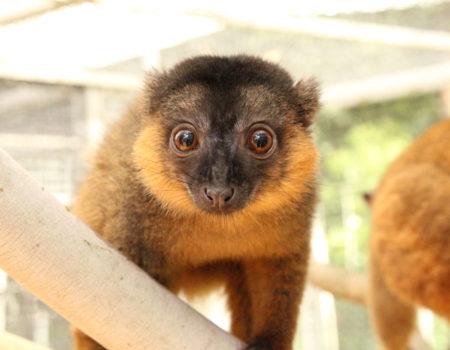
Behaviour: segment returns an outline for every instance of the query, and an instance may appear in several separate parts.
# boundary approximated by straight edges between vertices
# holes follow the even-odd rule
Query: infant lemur
[[[318,95],[316,83],[309,79],[295,84],[286,72],[278,66],[255,57],[243,56],[226,57],[202,56],[183,61],[167,72],[149,74],[145,90],[130,109],[111,129],[97,153],[91,170],[79,191],[73,210],[81,219],[151,276],[174,293],[183,290],[189,295],[202,293],[221,284],[225,286],[232,319],[232,332],[248,344],[248,349],[291,350],[307,266],[311,225],[315,201],[318,154],[309,129],[318,108]],[[75,340],[77,350],[98,350],[104,348],[77,330]]]

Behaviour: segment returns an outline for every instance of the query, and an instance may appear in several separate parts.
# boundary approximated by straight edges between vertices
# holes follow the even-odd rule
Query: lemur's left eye
[[[267,152],[272,149],[273,143],[273,137],[271,133],[267,130],[260,128],[255,129],[257,130],[253,130],[249,136],[248,142],[251,150],[258,154],[262,154]]]
[[[198,137],[194,129],[188,126],[183,125],[176,129],[172,133],[172,145],[178,153],[186,153],[186,154],[195,149],[198,144]]]

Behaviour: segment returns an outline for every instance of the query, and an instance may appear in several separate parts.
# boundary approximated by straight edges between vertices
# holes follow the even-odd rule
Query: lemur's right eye
[[[175,143],[177,147],[179,150],[184,152],[192,150],[196,145],[197,144],[197,140],[193,132],[189,130],[180,130],[175,136]]]
[[[172,144],[178,153],[187,153],[195,149],[198,144],[198,137],[195,131],[192,127],[186,126],[181,126],[174,130],[172,134]]]
[[[271,134],[266,130],[262,129],[257,129],[250,135],[249,140],[249,144],[251,148],[254,152],[259,153],[259,154],[267,152],[272,146],[273,142],[273,138]]]

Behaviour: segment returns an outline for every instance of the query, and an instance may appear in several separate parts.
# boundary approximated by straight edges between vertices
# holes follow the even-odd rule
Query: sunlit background
[[[88,160],[107,127],[125,108],[139,90],[146,70],[168,68],[182,59],[200,54],[255,54],[282,65],[296,78],[315,75],[323,85],[322,108],[315,130],[322,156],[321,199],[317,213],[313,249],[316,260],[355,271],[366,271],[370,213],[360,194],[374,188],[387,165],[421,132],[435,121],[450,114],[450,1],[385,0],[367,1],[354,0],[340,1],[228,1],[62,0],[18,0],[0,2],[0,146],[6,150],[63,203],[69,204],[88,166]],[[376,339],[370,327],[367,312],[363,306],[339,299],[308,285],[295,350],[371,350],[376,348]],[[29,294],[0,271],[0,329],[14,333],[56,350],[70,349],[70,340],[66,322]],[[432,349],[443,350],[449,346],[450,334],[447,323],[427,311],[421,311],[419,318],[421,333]],[[223,327],[227,327],[227,318],[223,311],[223,300],[216,298],[197,306]]]

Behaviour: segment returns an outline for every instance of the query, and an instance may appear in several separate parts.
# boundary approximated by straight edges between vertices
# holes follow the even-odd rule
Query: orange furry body
[[[160,157],[160,152],[153,141],[161,137],[157,124],[149,125],[141,131],[133,129],[136,122],[131,112],[117,123],[105,140],[105,146],[113,143],[114,147],[102,147],[96,157],[94,167],[81,187],[73,207],[73,212],[104,238],[132,260],[139,263],[141,267],[175,293],[181,290],[191,297],[205,294],[213,288],[224,285],[228,295],[230,308],[233,312],[232,321],[232,332],[246,342],[251,342],[254,334],[271,332],[264,320],[281,324],[294,324],[308,260],[311,215],[315,202],[312,196],[317,168],[317,151],[310,137],[301,131],[293,132],[290,138],[290,152],[296,156],[289,157],[282,182],[267,183],[244,209],[226,216],[219,216],[203,212],[193,205],[185,188],[170,168],[170,163]],[[116,230],[128,219],[123,216],[122,208],[127,198],[135,195],[123,185],[130,182],[128,171],[139,163],[139,176],[149,194],[158,198],[158,209],[155,213],[154,204],[135,209],[142,215],[143,235],[138,239],[134,233]],[[104,350],[101,346],[75,329],[76,350]],[[291,327],[282,332],[273,334],[281,349],[290,349],[295,328]],[[140,135],[133,144],[127,135],[122,134],[125,128]],[[147,250],[156,251],[155,258],[149,256],[142,261],[141,252]],[[160,267],[154,259],[162,259],[169,265],[170,269]],[[251,329],[247,326],[252,314],[256,320]],[[280,288],[290,292],[278,295],[274,294]],[[145,233],[145,227],[152,227],[151,234]],[[273,283],[277,283],[277,289],[273,290]],[[250,309],[250,297],[253,301]]]
[[[446,120],[434,125],[412,145],[393,163],[384,176],[372,202],[373,230],[371,246],[372,276],[370,292],[371,306],[375,324],[387,349],[400,350],[406,348],[409,334],[413,326],[414,312],[414,305],[426,307],[450,320],[450,138],[450,121]]]
[[[231,314],[231,332],[249,344],[248,350],[291,350],[304,284],[309,253],[310,230],[315,203],[318,155],[309,129],[318,108],[317,84],[310,80],[295,82],[278,66],[255,57],[242,56],[228,57],[203,56],[184,61],[168,72],[150,74],[144,93],[131,109],[111,129],[97,153],[93,167],[80,189],[73,210],[81,219],[151,276],[174,293],[182,290],[190,296],[201,294],[220,284],[225,287]],[[101,346],[78,331],[75,336],[77,350],[104,350]]]

